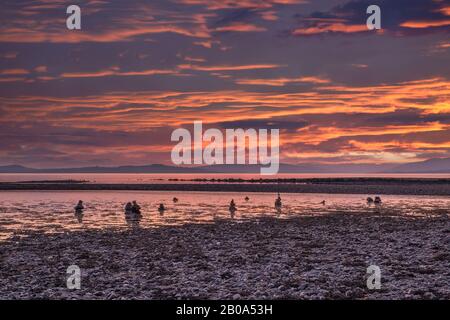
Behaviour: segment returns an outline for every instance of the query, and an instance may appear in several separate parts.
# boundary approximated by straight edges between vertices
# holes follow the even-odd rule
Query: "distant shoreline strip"
[[[116,191],[177,191],[222,192],[269,192],[292,193],[314,193],[337,194],[361,194],[374,195],[379,194],[390,195],[417,195],[440,196],[450,196],[450,181],[405,181],[403,179],[400,181],[379,181],[375,180],[371,181],[326,181],[302,183],[192,183],[143,184],[95,183],[58,183],[54,182],[46,183],[35,182],[31,183],[0,183],[0,191]]]

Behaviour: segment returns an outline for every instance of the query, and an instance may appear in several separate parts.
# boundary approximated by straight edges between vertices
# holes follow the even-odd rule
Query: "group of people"
[[[278,193],[278,196],[275,201],[275,207],[277,210],[281,210],[282,204],[280,193]],[[237,211],[236,203],[235,203],[234,199],[232,199],[229,205],[229,210],[232,214],[233,213],[236,211]],[[251,199],[247,196],[244,198],[246,202],[247,202]]]
[[[381,198],[378,196],[376,196],[374,200],[372,197],[368,197],[367,199],[367,203],[370,204],[374,203],[375,204],[381,204],[382,202]]]
[[[141,208],[137,203],[136,201],[131,202],[133,203],[128,202],[125,207],[125,214],[128,215],[132,214],[137,215],[141,215]],[[158,208],[158,212],[163,213],[166,209],[163,203],[160,203]],[[178,202],[178,199],[176,198],[173,199],[174,202]]]
[[[128,202],[125,207],[125,214],[128,215],[133,214],[137,215],[141,215],[141,208],[137,203],[136,201],[131,201],[133,202]]]
[[[138,201],[133,201],[127,203],[125,207],[125,215],[128,216],[133,215],[137,216],[141,216],[141,208],[137,202]],[[82,216],[84,208],[83,202],[81,199],[74,208],[76,216]],[[374,197],[376,198],[368,197],[367,200],[367,204],[380,204],[383,202],[379,196]],[[278,196],[275,201],[275,207],[277,210],[281,210],[282,204],[280,193],[278,193]],[[234,199],[232,199],[229,205],[229,212],[233,213],[238,210]],[[163,203],[160,203],[159,208],[158,206],[158,211],[162,214],[166,209]],[[172,202],[176,203],[179,201],[178,198],[174,197]],[[247,203],[250,199],[246,195],[245,200]],[[325,205],[326,203],[324,199],[321,204]]]
[[[367,199],[367,203],[370,204],[381,204],[382,202],[381,198],[378,196],[377,196],[373,199],[372,197],[368,197]],[[282,202],[281,198],[280,193],[278,193],[278,197],[276,198],[274,206],[277,211],[280,211],[282,207]],[[229,210],[234,213],[237,209],[236,205],[233,199],[232,199],[229,206]],[[319,203],[326,206],[326,201],[324,200]],[[245,201],[249,201],[249,197],[245,197]]]

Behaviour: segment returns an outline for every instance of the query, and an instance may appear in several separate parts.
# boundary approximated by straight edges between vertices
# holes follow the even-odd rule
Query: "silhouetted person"
[[[141,207],[138,205],[136,201],[133,201],[132,204],[132,213],[139,215],[141,214],[141,210],[140,212]]]
[[[378,196],[376,197],[375,198],[374,203],[377,204],[381,204],[382,202],[381,198]]]
[[[173,200],[174,203],[177,203],[179,201],[178,198],[174,197]]]
[[[372,204],[374,202],[373,198],[369,197],[367,199],[367,203],[370,204]]]
[[[75,211],[80,211],[84,210],[83,201],[81,200],[79,200],[78,204],[74,207]]]
[[[249,201],[249,197],[247,195],[245,198],[245,201]]]
[[[133,206],[131,202],[128,202],[125,207],[125,214],[128,215],[132,214],[133,212]]]
[[[234,199],[232,199],[229,206],[229,211],[233,213],[234,212],[237,210],[236,205],[234,201]]]
[[[320,203],[323,205],[327,204],[326,203],[326,201],[324,200]]]
[[[278,192],[278,196],[276,200],[275,201],[275,208],[281,208],[282,204],[280,195]]]
[[[75,212],[75,216],[80,224],[81,222],[82,224],[83,215],[84,205],[83,207],[83,202],[84,201],[80,200],[79,201],[75,207],[74,208]]]
[[[163,203],[160,203],[158,210],[161,214],[164,212],[166,208],[165,207]]]

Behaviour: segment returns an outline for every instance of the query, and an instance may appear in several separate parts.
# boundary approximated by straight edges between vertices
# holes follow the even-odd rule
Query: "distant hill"
[[[22,166],[15,165],[7,166],[0,166],[0,173],[181,173],[201,174],[212,173],[256,173],[260,173],[261,165],[215,165],[195,167],[180,167],[157,164],[151,164],[153,165],[137,166],[99,167],[101,166],[74,168],[60,168],[38,169],[29,168]],[[304,164],[295,165],[287,164],[280,164],[279,173],[372,173],[379,172],[385,169],[391,169],[393,165],[378,165],[352,164],[330,165]]]
[[[411,163],[399,165],[387,171],[393,173],[450,173],[450,158],[441,158],[439,159],[431,159],[420,162]]]
[[[0,173],[181,173],[203,174],[208,173],[260,173],[260,165],[217,165],[194,167],[181,167],[158,164],[150,164],[152,165],[136,166],[102,167],[100,166],[75,168],[64,168],[34,169],[18,165],[0,166]],[[280,164],[280,168],[279,173],[373,173],[450,173],[450,158],[445,158],[441,159],[432,159],[424,161],[399,165],[397,164],[384,164],[380,165],[366,164],[338,164],[334,165],[316,164],[299,164],[295,165],[289,164]]]
[[[295,165],[291,164],[280,164],[279,173],[319,173],[374,173],[393,168],[395,166],[390,164],[384,165],[352,164],[338,164],[334,165],[312,164],[305,163],[307,164],[299,164]],[[212,165],[208,166],[202,167],[202,172],[209,173],[259,173],[261,166],[259,165]]]
[[[8,166],[0,166],[0,173],[33,173],[37,170],[18,165],[10,165]]]
[[[129,166],[107,167],[96,166],[92,167],[68,168],[58,168],[36,169],[16,165],[6,166],[0,166],[0,173],[202,173],[201,168],[192,168],[169,166],[158,164],[151,164],[153,165],[137,166]]]

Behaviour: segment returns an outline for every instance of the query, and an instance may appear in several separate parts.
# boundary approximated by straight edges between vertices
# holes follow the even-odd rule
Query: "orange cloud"
[[[447,123],[438,121],[439,117],[430,117],[430,122],[421,121],[420,116],[445,114],[450,113],[450,82],[442,78],[430,78],[387,85],[369,86],[347,86],[333,84],[331,80],[327,83],[307,89],[303,92],[284,93],[271,91],[257,92],[243,90],[139,92],[112,92],[98,95],[62,98],[58,97],[40,96],[0,97],[0,104],[6,116],[1,118],[19,125],[22,121],[28,123],[38,120],[56,126],[62,125],[80,129],[104,130],[110,132],[117,130],[138,132],[163,127],[167,128],[189,125],[201,115],[202,121],[206,124],[238,121],[261,120],[269,122],[280,117],[294,121],[309,117],[316,119],[330,119],[311,124],[283,134],[283,157],[298,159],[338,157],[346,157],[355,161],[359,159],[382,161],[406,161],[422,148],[438,151],[447,148],[450,141],[448,134],[450,127]],[[373,119],[403,110],[417,110],[418,122],[404,123],[389,123],[389,115],[384,125],[368,125],[363,121],[356,125],[350,120],[351,115],[363,114],[365,117],[371,114]],[[417,140],[405,141],[403,136],[434,133],[441,138],[435,140]],[[342,140],[341,144],[335,147],[337,151],[320,150],[321,144]],[[408,149],[405,153],[388,151],[393,148]],[[307,145],[309,149],[305,150],[295,146],[300,143]],[[137,148],[127,146],[129,154]],[[171,112],[176,113],[177,117],[166,117]],[[112,68],[109,72],[120,72],[119,68]],[[347,114],[349,118],[348,126],[344,119]],[[107,148],[100,148],[100,152],[107,152]]]
[[[39,66],[34,69],[36,72],[43,73],[47,72],[47,66]]]
[[[317,26],[302,28],[297,29],[292,32],[293,35],[311,35],[331,32],[348,33],[353,33],[367,31],[367,25],[347,25],[343,23],[337,22],[339,23],[318,23]]]
[[[199,30],[191,30],[176,26],[170,25],[159,25],[154,26],[150,25],[139,28],[134,27],[134,21],[127,26],[118,26],[117,29],[102,33],[75,32],[67,33],[61,28],[53,32],[44,30],[39,32],[34,30],[13,28],[15,29],[4,29],[0,36],[0,42],[40,43],[44,42],[59,43],[99,42],[112,42],[127,41],[137,36],[148,35],[162,33],[174,33],[190,37],[204,38],[208,38],[209,34],[205,31]],[[63,30],[61,33],[59,30]]]
[[[0,82],[18,82],[25,81],[25,78],[17,77],[10,77],[8,78],[0,78]]]
[[[176,72],[172,70],[161,70],[153,69],[137,71],[131,71],[123,72],[117,67],[113,67],[109,69],[92,72],[82,72],[64,73],[60,76],[63,78],[91,78],[95,77],[118,76],[142,76],[162,74],[175,74]]]
[[[203,66],[187,64],[178,65],[179,70],[163,69],[154,69],[135,71],[120,71],[120,67],[112,67],[104,70],[83,72],[69,72],[61,74],[60,78],[93,78],[115,76],[143,76],[160,75],[164,74],[169,75],[190,76],[187,74],[181,74],[180,71],[184,70],[207,71],[209,72],[226,71],[255,70],[260,69],[268,69],[280,67],[281,66],[273,64],[247,65],[223,66]],[[303,78],[303,82],[312,81],[325,81],[318,78],[310,77],[312,78]],[[229,77],[231,76],[220,74],[220,77]],[[51,78],[44,79],[42,77],[39,79],[50,80]],[[219,75],[217,72],[213,75]]]
[[[187,56],[183,58],[185,59],[183,60],[190,62],[205,62],[206,60],[207,59],[196,57],[191,57]]]
[[[450,25],[450,20],[442,20],[440,21],[408,21],[401,24],[400,25],[401,27],[410,28],[421,29],[435,27],[441,27]]]
[[[292,93],[252,92],[235,90],[227,91],[199,92],[160,92],[112,93],[102,96],[94,96],[67,98],[41,97],[0,98],[0,103],[11,111],[19,118],[25,115],[28,119],[32,119],[34,111],[39,112],[39,117],[45,112],[61,111],[74,105],[88,107],[95,106],[99,109],[92,115],[92,119],[113,119],[119,123],[128,121],[125,115],[131,112],[143,112],[138,121],[157,124],[167,123],[167,111],[177,111],[177,117],[171,120],[177,125],[190,122],[198,116],[198,109],[207,108],[214,104],[223,104],[224,108],[202,112],[202,119],[206,122],[215,122],[252,119],[268,119],[279,116],[289,116],[313,114],[357,113],[366,113],[381,114],[403,109],[416,109],[426,114],[450,112],[449,98],[450,94],[450,82],[440,78],[435,78],[389,85],[368,87],[324,86],[313,88],[306,92]],[[430,97],[440,97],[433,102],[423,103],[413,103]],[[123,103],[127,108],[115,109]],[[47,107],[36,108],[35,104],[41,104]],[[412,126],[411,130],[416,131],[420,129]],[[332,130],[327,134],[338,134]],[[130,121],[135,115],[131,114]],[[23,112],[25,107],[27,111]]]
[[[285,86],[286,84],[297,83],[306,83],[321,84],[325,84],[330,83],[330,80],[318,77],[302,77],[298,78],[288,78],[266,79],[237,79],[236,82],[237,84],[250,85],[255,85],[276,86]]]
[[[24,75],[29,74],[29,72],[28,70],[17,68],[19,69],[8,69],[0,71],[0,75]]]
[[[243,65],[231,65],[225,66],[227,65],[217,66],[204,66],[185,64],[183,64],[178,66],[180,69],[185,70],[208,71],[234,71],[247,70],[266,69],[270,69],[277,68],[281,67],[281,65],[273,64],[265,64]]]
[[[443,49],[445,49],[450,48],[450,43],[442,43],[438,45],[438,48]]]
[[[270,21],[277,21],[278,19],[278,17],[276,11],[261,11],[260,14],[263,20]]]
[[[450,6],[447,6],[442,8],[438,11],[445,15],[450,16]]]
[[[368,65],[366,64],[352,64],[353,67],[360,68],[368,68]]]
[[[16,19],[4,19],[0,36],[0,42],[39,43],[47,42],[58,43],[103,42],[110,42],[129,41],[139,36],[167,33],[172,33],[189,37],[205,39],[211,37],[206,23],[211,14],[198,13],[187,16],[181,16],[176,12],[160,11],[147,4],[130,4],[130,11],[135,10],[133,15],[126,14],[115,16],[113,22],[106,18],[101,28],[83,28],[79,31],[68,31],[65,27],[65,17],[53,15],[42,19],[29,19],[25,12],[31,12],[35,14],[46,14],[45,7],[30,8],[30,4],[18,9],[11,9],[11,16],[16,15]],[[103,9],[90,7],[94,4],[90,3],[83,8],[83,14],[89,14],[97,12]],[[59,9],[65,9],[64,4],[57,3]],[[96,4],[107,4],[105,2]]]
[[[252,24],[238,23],[233,23],[233,24],[226,26],[216,28],[215,31],[224,32],[259,32],[266,31],[265,27],[260,27]]]
[[[1,55],[0,56],[1,57],[7,59],[14,59],[18,56],[18,52],[8,52],[6,53],[5,53]]]
[[[288,5],[305,3],[308,1],[302,0],[267,0],[263,1],[259,0],[226,0],[228,1],[220,0],[178,0],[178,2],[187,5],[200,5],[204,6],[209,10],[217,10],[237,8],[256,8],[260,9],[271,8],[276,5]]]

